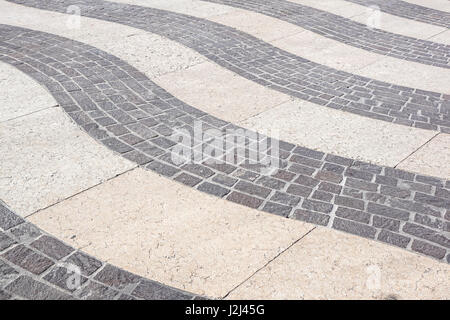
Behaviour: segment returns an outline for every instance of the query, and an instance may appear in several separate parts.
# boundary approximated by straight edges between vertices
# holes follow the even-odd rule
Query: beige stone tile
[[[450,72],[446,69],[394,58],[390,57],[387,57],[383,59],[365,67],[355,73],[359,75],[368,77],[382,81],[398,84],[404,86],[442,93],[450,94]]]
[[[380,121],[333,109],[316,105],[306,101],[294,100],[250,118],[240,123],[244,127],[260,131],[266,130],[269,136],[279,135],[280,139],[313,149],[367,161],[388,166],[395,166],[401,161],[434,136],[436,132]]]
[[[378,16],[380,20],[379,29],[397,34],[413,37],[421,39],[426,39],[441,32],[446,30],[445,28],[416,21],[389,14],[381,11]],[[323,1],[311,0],[291,0],[291,2],[297,3],[338,15],[363,24],[368,23],[368,17],[373,16],[373,11],[371,8],[341,0],[327,0]]]
[[[28,114],[39,110],[57,105],[56,101],[53,98],[46,90],[32,79],[14,67],[0,61],[0,85],[1,89],[0,100],[0,122],[1,122]]]
[[[175,71],[181,70],[207,60],[203,56],[175,42],[148,32],[123,25],[90,18],[80,17],[80,28],[69,28],[67,23],[69,16],[61,13],[39,10],[3,1],[1,5],[0,16],[2,23],[50,33],[76,40],[94,46],[126,61],[144,73],[150,78]]]
[[[181,100],[195,107],[222,119],[232,122],[236,122],[250,117],[291,99],[290,97],[286,95],[257,84],[219,66],[211,62],[206,62],[184,70],[164,75],[155,79],[156,83]]]
[[[393,299],[450,299],[450,266],[432,259],[374,241],[323,228],[317,228],[277,258],[230,294],[227,299]]]
[[[188,291],[215,297],[221,297],[314,227],[313,226],[244,207],[228,201],[205,194],[159,176],[154,173],[138,168],[30,217],[30,221],[73,246],[80,247],[89,254],[135,273]]]
[[[289,0],[292,2],[311,7],[338,15],[348,18],[358,15],[367,11],[366,7],[362,6],[352,3],[341,0],[319,0],[321,1],[313,0]]]
[[[402,35],[419,39],[426,39],[447,30],[445,27],[441,27],[393,15],[382,12],[380,12],[378,18],[379,16],[379,25],[375,27],[388,32],[396,34]],[[351,20],[364,24],[368,24],[374,14],[372,10],[369,9],[360,15],[351,18]]]
[[[218,4],[210,3],[197,0],[169,0],[171,1],[163,0],[113,0],[113,2],[123,3],[135,5],[144,6],[150,7],[158,9],[171,11],[203,18],[230,13],[236,10],[235,8]]]
[[[252,35],[264,41],[268,42],[305,31],[304,29],[292,24],[268,16],[255,13],[251,11],[241,10],[236,10],[235,12],[208,18],[211,21],[215,22],[235,28]]]
[[[443,43],[449,45],[450,45],[450,30],[443,32],[428,39],[429,40],[435,42]]]
[[[275,46],[298,56],[305,58],[314,62],[344,71],[353,72],[357,72],[357,70],[377,61],[384,58],[384,56],[361,49],[346,45],[342,43],[319,35],[313,32],[309,31],[303,29],[303,32],[274,41],[271,44]]]
[[[115,176],[135,166],[135,165],[121,157],[117,156],[83,132],[65,115],[63,110],[59,108],[52,108],[37,112],[27,116],[1,123],[0,128],[0,198],[4,201],[18,214],[25,216],[46,207]]]
[[[416,152],[409,157],[398,166],[398,168],[427,175],[445,178],[446,179],[450,179],[450,134],[445,134],[441,133],[434,138]]]
[[[447,0],[403,0],[403,1],[422,6],[442,11],[450,12],[450,2]]]

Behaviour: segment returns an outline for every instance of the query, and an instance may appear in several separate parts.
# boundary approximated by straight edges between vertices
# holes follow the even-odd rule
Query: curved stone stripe
[[[118,57],[136,68],[153,80],[160,86],[181,100],[201,110],[219,118],[255,131],[277,130],[282,140],[318,150],[390,167],[395,166],[432,138],[436,132],[381,121],[295,99],[287,95],[270,89],[244,78],[209,61],[199,54],[168,39],[123,25],[96,19],[80,17],[80,29],[67,29],[66,24],[67,15],[55,12],[44,11],[4,2],[2,7],[7,14],[0,16],[8,24],[54,34],[89,44]],[[441,156],[434,153],[436,159],[428,162],[428,166],[436,170],[429,176],[450,177],[435,166]],[[222,7],[208,2],[207,6]],[[409,171],[421,172],[420,167]],[[261,15],[264,18],[278,20]]]
[[[293,24],[255,12],[229,7],[232,11],[226,14],[216,15],[207,17],[208,20],[234,28],[267,42],[281,49],[319,64],[340,70],[345,71],[376,80],[419,89],[446,93],[450,93],[450,72],[446,69],[404,60],[386,56],[348,45],[305,29]],[[200,8],[197,12],[190,8],[179,7],[170,2],[151,2],[131,0],[115,0],[119,2],[166,10],[202,17],[206,14]],[[206,2],[199,2],[210,7],[217,7],[217,12],[229,6]],[[194,5],[199,3],[191,0],[184,0],[180,3]]]
[[[99,260],[58,240],[15,214],[0,202],[0,300],[15,299],[46,300],[71,300],[75,299],[90,300],[183,300],[200,299],[204,298],[136,275]],[[76,283],[71,281],[78,271],[82,272],[79,276],[80,286],[71,286]]]
[[[419,21],[434,25],[450,28],[450,12],[446,12],[414,4],[399,0],[345,0],[347,1],[366,6],[376,5],[384,12],[417,21]]]
[[[382,30],[392,33],[445,44],[450,45],[450,38],[446,39],[442,38],[435,38],[434,36],[441,34],[448,30],[447,28],[428,24],[393,15],[380,11],[375,11],[370,7],[363,6],[343,0],[324,1],[306,0],[291,0],[289,1],[335,14],[359,23],[366,24],[370,22],[376,23],[376,28]]]
[[[405,2],[425,7],[433,9],[440,11],[450,12],[450,2],[447,0],[402,0]]]
[[[449,58],[450,46],[431,42],[384,31],[379,29],[371,28],[364,24],[347,19],[337,15],[303,5],[282,0],[266,0],[262,2],[254,0],[204,0],[204,1],[228,5],[257,12],[283,20],[324,36],[365,50],[406,60],[437,66],[444,68],[449,68]]]
[[[232,156],[218,165],[217,160],[223,160],[223,155],[210,153],[208,158],[203,158],[207,149],[230,136],[228,129],[242,129],[187,105],[156,85],[140,72],[119,59],[88,45],[40,32],[2,25],[0,43],[0,60],[12,64],[45,86],[71,118],[92,136],[113,150],[149,169],[202,191],[254,208],[276,214],[330,227],[417,251],[443,260],[447,254],[450,244],[447,236],[450,205],[450,181],[420,175],[391,168],[379,166],[319,152],[259,135],[244,135],[248,152],[240,154],[235,147],[225,149]],[[194,150],[185,163],[174,163],[172,156],[179,146],[180,137],[171,135],[177,130],[183,129],[185,135],[192,138],[182,141]],[[195,135],[195,124],[199,121],[204,129],[216,129],[199,137]],[[271,160],[271,165],[277,163],[278,170],[268,172],[260,159]],[[272,143],[267,151],[261,152],[259,145],[266,140]],[[411,247],[412,239],[426,243],[425,247]],[[255,150],[258,162],[254,164],[251,150]],[[381,230],[387,231],[390,237],[382,238]]]
[[[81,15],[124,24],[156,33],[190,47],[220,65],[246,78],[271,88],[311,102],[381,120],[420,128],[450,132],[450,100],[448,95],[393,85],[329,68],[285,52],[244,33],[209,21],[169,12],[136,6],[100,1],[76,2],[81,9]],[[71,1],[45,2],[37,2],[25,0],[11,1],[53,11],[65,12],[67,7],[75,2]]]

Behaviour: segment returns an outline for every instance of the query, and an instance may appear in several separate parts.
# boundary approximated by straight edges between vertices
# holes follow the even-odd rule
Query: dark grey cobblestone
[[[100,0],[66,0],[40,1],[34,0],[8,0],[12,2],[53,11],[64,12],[71,5],[79,6],[84,16],[120,23],[164,36],[194,50],[220,65],[250,80],[292,96],[333,108],[385,121],[437,131],[450,133],[450,97],[444,94],[403,87],[352,74],[317,64],[277,48],[256,38],[232,28],[206,20],[176,13],[146,7],[108,2]],[[299,24],[323,35],[375,52],[413,61],[431,64],[445,68],[450,68],[450,47],[445,45],[366,28],[365,26],[331,14],[289,2],[269,0],[261,1],[225,0],[214,0],[215,2],[226,3],[269,14],[276,12],[279,17]],[[55,97],[61,105],[80,103],[79,107],[85,112],[86,106],[93,108],[92,102],[86,103],[87,99],[78,100],[65,94]],[[120,123],[124,125],[133,123],[133,117],[127,114],[133,111],[120,110],[104,110]],[[139,91],[135,85],[125,84],[135,92],[127,98],[130,102],[139,103],[145,100],[150,101],[151,95],[143,96],[140,89],[149,87],[141,84]],[[170,107],[164,97],[151,101],[152,106],[165,110]],[[210,116],[204,116],[204,122],[220,128],[225,123]],[[164,148],[169,147],[170,140],[158,137],[152,142]],[[315,156],[304,154],[309,163],[302,163],[302,158],[298,158],[299,163],[309,166],[314,162]],[[50,77],[56,71],[46,65],[43,73]],[[122,103],[126,100],[118,95],[110,97],[114,103]],[[87,89],[89,82],[102,90],[92,79],[98,76],[89,75],[90,79],[84,85]],[[111,139],[110,143],[120,151],[125,151],[118,142]],[[113,73],[118,77],[126,80],[126,71]],[[88,77],[83,69],[79,78]],[[94,130],[99,136],[105,132]],[[142,98],[136,98],[140,93]]]
[[[0,235],[5,235],[17,242],[6,248],[0,248],[0,301],[16,297],[21,299],[42,300],[80,300],[157,299],[167,299],[174,300],[204,298],[138,276],[98,260],[63,243],[22,219],[0,202],[0,221],[10,220],[22,222],[15,225],[15,229],[7,229],[0,226]],[[72,266],[78,267],[81,273],[80,278],[80,286],[70,286],[73,275]],[[13,232],[20,229],[20,233]]]
[[[426,23],[447,28],[450,28],[450,13],[414,4],[399,0],[346,0],[354,3],[365,6],[371,6],[375,5],[379,7],[381,11],[409,19]]]
[[[226,128],[241,128],[212,117],[180,101],[159,87],[144,75],[120,59],[87,45],[45,33],[0,25],[0,60],[10,64],[26,73],[48,89],[52,95],[63,94],[67,96],[60,106],[84,128],[89,124],[95,124],[107,137],[93,136],[100,141],[119,141],[132,130],[143,140],[135,145],[130,139],[118,148],[116,143],[109,144],[110,148],[124,156],[132,152],[140,152],[150,159],[145,164],[145,168],[200,190],[249,207],[334,228],[373,239],[384,230],[427,244],[412,250],[429,255],[436,258],[436,251],[443,251],[442,261],[448,252],[449,233],[448,228],[450,205],[448,181],[433,177],[428,177],[387,167],[383,167],[300,147],[281,141],[279,145],[283,155],[278,159],[280,170],[264,171],[265,165],[251,163],[247,154],[241,156],[231,149],[232,163],[226,162],[219,165],[205,164],[205,159],[196,162],[197,151],[190,159],[184,158],[183,163],[175,163],[171,156],[175,150],[175,143],[155,144],[155,139],[178,140],[160,133],[137,133],[137,128],[151,128],[165,126],[171,130],[184,129],[193,133],[193,126],[181,120],[190,117],[217,130],[219,137],[227,135]],[[58,246],[46,248],[47,254],[42,255],[37,250],[43,246],[36,245],[46,241],[39,232],[27,233],[24,222],[0,205],[0,224],[14,241],[21,242],[15,236],[34,242],[36,247],[27,246],[23,249],[33,257],[50,257],[51,261],[68,253]],[[82,83],[81,90],[95,105],[90,105],[91,111],[80,111],[82,107],[60,83],[70,79]],[[122,118],[127,124],[118,130],[117,124],[96,120],[103,118],[101,114],[119,110],[125,103],[129,107],[122,111]],[[268,138],[254,133],[254,138],[247,137],[249,146]],[[403,227],[406,222],[432,231],[420,232],[418,228]],[[260,158],[268,157],[271,153],[270,147],[268,151],[257,151]],[[205,141],[192,144],[197,148],[211,142],[210,137]],[[404,241],[387,241],[392,244],[401,246]],[[136,118],[132,112],[136,109],[143,112]],[[28,265],[29,258],[23,258],[24,270]],[[39,275],[48,269],[51,265],[44,270],[35,270]],[[404,239],[391,235],[388,239]],[[19,246],[12,244],[13,249],[18,250]],[[8,260],[14,259],[6,252]],[[74,254],[69,252],[69,260]],[[95,276],[99,271],[92,271]]]
[[[392,33],[378,29],[370,28],[364,24],[324,11],[296,3],[282,0],[204,0],[210,2],[227,5],[260,13],[294,24],[321,35],[346,44],[369,51],[411,61],[447,68],[449,67],[449,46]],[[450,14],[428,9],[427,14],[431,11],[441,24],[447,24],[446,28],[450,28]],[[353,2],[364,2],[367,6],[370,2],[378,5],[387,1],[381,0],[353,0]],[[396,7],[396,5],[390,6],[383,5],[379,8]],[[414,19],[423,15],[411,14]],[[413,13],[421,12],[417,10]],[[427,17],[432,21],[431,17]]]

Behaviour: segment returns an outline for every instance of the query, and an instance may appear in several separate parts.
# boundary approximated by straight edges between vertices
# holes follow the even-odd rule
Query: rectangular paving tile
[[[42,109],[51,107],[57,104],[54,98],[41,86],[16,68],[0,61],[0,85],[2,88],[2,93],[0,96],[1,111],[0,116],[0,122],[5,121],[34,112]],[[26,88],[26,94],[24,94],[24,88]]]
[[[86,253],[134,273],[183,290],[213,297],[221,297],[293,242],[313,228],[311,225],[247,208],[232,202],[210,196],[142,169],[136,169],[32,216],[28,219],[58,238],[76,247],[82,247]],[[99,275],[102,282],[105,277]]]
[[[278,134],[280,139],[303,146],[352,158],[366,160],[372,163],[390,166],[395,166],[436,134],[435,132],[379,121],[316,105],[303,101],[294,100],[267,111],[241,122],[240,125],[253,130],[266,130],[272,134]]]
[[[319,227],[314,230],[243,284],[229,295],[227,299],[448,299],[450,268],[448,264],[435,261],[431,259],[377,242]],[[383,241],[389,242],[393,240],[383,236]]]
[[[0,179],[0,199],[4,200],[17,214],[25,216],[97,184],[107,179],[115,176],[135,166],[130,162],[115,155],[109,150],[95,141],[73,124],[60,108],[53,108],[0,124],[0,151],[1,175],[6,178]]]
[[[168,74],[154,79],[156,83],[166,89],[172,94],[181,100],[201,110],[219,118],[235,123],[262,112],[290,99],[287,95],[266,88],[220,67],[211,62],[205,62],[181,71]],[[207,73],[208,77],[204,77]]]
[[[434,138],[401,163],[397,168],[404,170],[421,173],[421,174],[445,178],[450,180],[450,134],[445,134],[441,133]]]

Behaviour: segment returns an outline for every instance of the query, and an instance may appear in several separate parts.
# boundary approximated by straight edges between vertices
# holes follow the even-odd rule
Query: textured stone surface
[[[363,160],[382,165],[393,166],[397,164],[434,136],[434,132],[412,128],[355,116],[351,114],[317,105],[304,101],[295,100],[281,105],[239,123],[244,127],[257,131],[267,130],[274,133],[278,132],[283,140],[298,144],[303,146],[337,154],[355,159]],[[428,165],[434,166],[431,160]]]
[[[436,34],[443,32],[446,28],[408,19],[380,11],[375,14],[380,18],[380,22],[377,26],[377,28],[389,32],[426,40]],[[293,2],[335,14],[360,23],[366,24],[373,21],[374,11],[369,7],[341,0],[324,1],[306,0],[290,0]],[[438,7],[443,8],[446,7],[442,2]],[[446,0],[436,0],[439,1],[446,2]],[[431,3],[425,0],[424,3]]]
[[[0,249],[3,253],[0,257],[0,300],[13,299],[52,300],[81,299],[110,300],[127,298],[132,299],[167,299],[176,300],[197,298],[197,296],[130,273],[126,271],[100,261],[67,245],[42,231],[32,224],[25,222],[11,211],[0,210],[0,221],[4,221],[6,217],[16,216],[19,224],[7,230],[0,224]],[[5,236],[11,239],[15,239],[19,242],[7,247],[1,247]],[[136,294],[132,291],[136,289]]]
[[[252,208],[257,208],[279,215],[288,216],[298,208],[317,213],[333,215],[339,207],[351,208],[373,215],[402,220],[414,219],[407,210],[442,218],[444,211],[450,207],[450,200],[446,199],[447,185],[445,180],[332,155],[252,133],[190,106],[175,98],[123,61],[80,43],[71,42],[63,48],[98,67],[88,69],[75,63],[70,74],[83,89],[75,91],[61,89],[70,78],[60,73],[61,64],[52,64],[50,68],[29,60],[33,67],[22,64],[16,65],[20,69],[31,73],[39,81],[49,88],[71,117],[93,137],[117,152],[124,154],[145,154],[149,161],[145,167],[167,177],[176,178],[183,173],[193,175],[206,181],[194,184],[197,189]],[[227,130],[238,129],[237,136],[245,138],[247,149],[242,155],[233,147],[227,149],[226,163],[211,165],[208,160],[223,160],[220,154],[214,155],[206,151],[214,143],[221,143],[230,137],[237,138]],[[374,219],[370,220],[372,225],[368,226],[351,219],[334,223],[329,219],[328,224],[342,230],[375,239]],[[172,156],[178,146],[179,138],[167,134],[182,128],[183,135],[194,139],[181,142],[186,146],[193,146],[193,154],[185,156],[183,161],[191,159],[194,163],[177,163]],[[48,37],[62,47],[62,39],[38,32],[29,32],[13,27],[4,27],[6,38],[18,32],[31,43],[38,37]],[[274,202],[275,191],[286,193],[295,198],[308,198],[296,204],[287,204],[285,198]],[[418,222],[429,227],[446,239],[441,227],[442,223],[419,219]],[[283,168],[280,172],[261,163],[255,163],[251,157],[256,155],[258,161],[269,158],[278,167]],[[270,142],[279,152],[269,149],[265,151],[253,152],[263,142]],[[201,138],[195,137],[197,119],[207,131]],[[42,48],[42,52],[65,62],[66,56]],[[200,163],[195,159],[199,155],[211,158]],[[231,179],[214,179],[225,174],[232,175]],[[12,64],[16,60],[9,55],[5,60]],[[17,59],[25,59],[22,50]],[[402,233],[406,237],[413,238],[418,236]],[[444,188],[436,194],[435,187]],[[320,219],[321,225],[326,219]]]
[[[77,247],[82,247],[85,252],[136,274],[185,290],[214,297],[221,297],[296,240],[313,228],[313,226],[254,210],[199,192],[180,184],[172,182],[151,172],[138,168],[52,207],[33,215],[29,220],[63,240]],[[136,283],[133,278],[105,269],[94,278],[103,283],[118,288]]]
[[[443,177],[449,179],[450,177],[450,166],[448,165],[450,161],[450,134],[440,134],[430,141],[400,164],[398,168],[409,171],[418,172],[426,175]]]
[[[399,299],[448,299],[450,287],[448,279],[450,275],[450,268],[448,264],[435,262],[429,258],[418,256],[409,252],[362,238],[336,232],[322,228],[317,228],[261,270],[254,276],[230,294],[227,299],[387,299],[392,295]]]
[[[51,108],[26,117],[13,120],[0,124],[0,129],[4,134],[0,134],[0,160],[1,164],[0,175],[6,178],[0,180],[0,197],[10,205],[20,215],[25,216],[46,207],[125,171],[135,166],[133,163],[113,155],[112,152],[97,144],[91,138],[76,127],[59,108]],[[25,197],[27,202],[22,202]]]
[[[123,59],[139,69],[150,77],[157,77],[172,72],[181,70],[205,61],[204,57],[190,49],[175,42],[154,34],[123,25],[115,24],[99,20],[84,17],[80,17],[80,28],[68,27],[67,15],[55,12],[37,11],[31,8],[17,5],[12,3],[4,2],[0,14],[2,23],[15,25],[68,37],[97,47]],[[52,20],[51,24],[47,23]]]
[[[0,97],[0,122],[5,121],[43,109],[52,107],[56,105],[56,103],[52,96],[43,88],[29,77],[22,73],[12,66],[4,63],[0,63],[0,86],[3,88]],[[27,94],[23,95],[23,88],[27,88]],[[34,99],[29,99],[31,95]]]
[[[225,120],[235,123],[256,115],[281,103],[288,101],[290,97],[276,91],[265,88],[218,66],[210,62],[205,62],[188,69],[158,77],[155,82],[183,101],[198,108],[203,111]],[[204,76],[207,73],[208,77]]]
[[[447,12],[442,11],[434,9],[430,7],[419,5],[420,4],[408,3],[407,1],[395,0],[371,0],[370,3],[372,5],[376,5],[384,12],[403,17],[410,19],[448,28],[450,27],[450,14],[447,7]],[[355,3],[368,6],[369,2],[363,0],[349,0],[347,1]]]
[[[123,4],[112,4],[98,0],[84,3],[90,10],[82,10],[81,14],[138,27],[170,38],[195,50],[222,66],[246,78],[274,89],[311,102],[385,121],[434,130],[449,131],[450,127],[446,106],[448,99],[439,93],[403,87],[362,77],[320,65],[278,49],[255,38],[231,28],[201,19],[167,12],[163,16],[159,10]],[[65,12],[67,6],[71,4],[70,0],[59,2],[36,2],[32,0],[16,0],[12,2],[25,4],[56,11]],[[205,47],[201,45],[202,42],[199,35],[204,33],[204,37],[214,40]],[[230,49],[224,54],[221,47],[233,47],[232,43],[241,43],[235,46],[243,49]],[[180,25],[190,24],[191,31],[187,37],[186,29]],[[243,57],[252,57],[251,67]],[[160,28],[167,23],[173,23],[171,28]],[[434,59],[433,64],[439,65]],[[108,10],[108,15],[103,14]]]
[[[380,53],[402,59],[421,62],[427,64],[437,65],[448,68],[448,63],[445,51],[445,45],[435,44],[428,41],[412,38],[374,28],[369,28],[364,24],[343,18],[337,15],[298,4],[287,1],[266,0],[257,2],[240,0],[204,0],[206,1],[233,6],[265,14],[300,26],[330,38],[370,51]],[[450,16],[450,14],[442,12],[441,17]],[[424,48],[429,48],[429,52]],[[395,41],[394,44],[391,39]],[[439,60],[443,61],[441,64]]]

